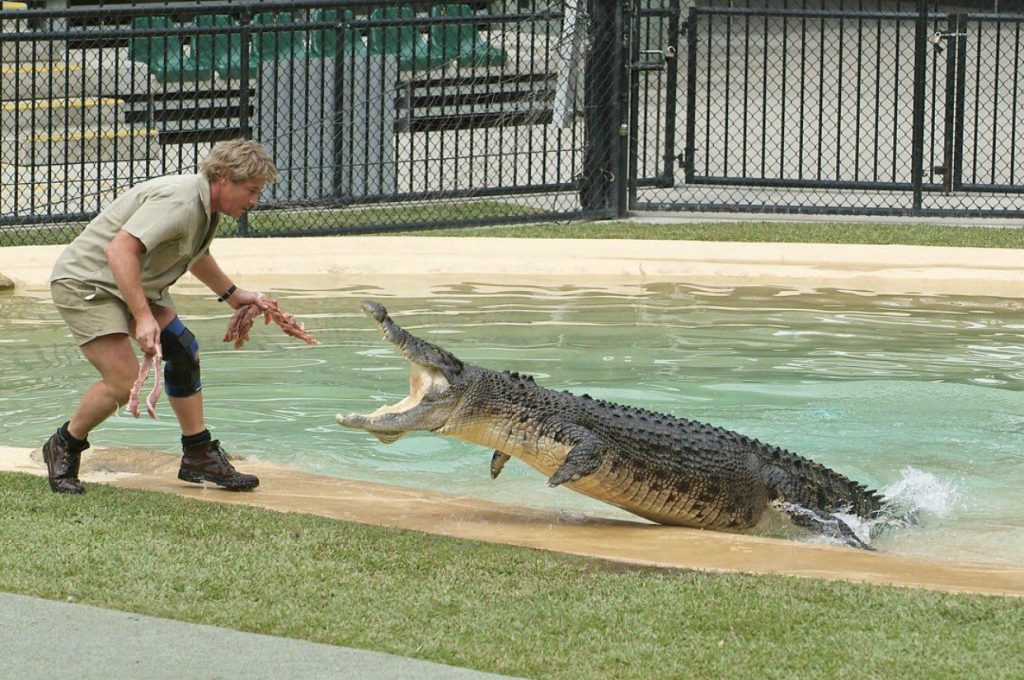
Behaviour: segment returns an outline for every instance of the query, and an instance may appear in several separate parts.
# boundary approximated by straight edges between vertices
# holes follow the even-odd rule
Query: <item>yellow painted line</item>
[[[120,130],[81,131],[51,134],[41,134],[30,137],[28,141],[34,143],[71,142],[126,139],[145,137],[153,137],[158,135],[158,130],[154,129],[139,130],[135,129]]]
[[[111,98],[92,98],[87,98],[67,100],[37,100],[14,102],[3,102],[0,106],[0,110],[8,113],[15,112],[20,112],[37,109],[42,110],[50,109],[55,110],[67,108],[71,109],[103,107],[113,107],[119,105],[119,100]]]
[[[23,2],[19,2],[7,0],[2,1],[2,10],[27,10],[27,3]]]
[[[82,64],[45,64],[33,63],[19,65],[5,64],[0,67],[0,74],[5,75],[9,75],[17,73],[36,73],[74,71],[79,71],[83,69]]]

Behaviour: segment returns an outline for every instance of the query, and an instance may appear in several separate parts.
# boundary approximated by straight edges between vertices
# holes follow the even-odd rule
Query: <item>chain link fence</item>
[[[721,210],[749,212],[947,216],[1024,216],[1024,68],[1023,15],[957,12],[948,6],[877,2],[789,2],[687,7],[680,2],[652,0],[638,11],[636,34],[645,52],[670,54],[665,70],[641,75],[641,116],[637,155],[638,188],[629,208],[644,210]],[[1021,11],[1020,3],[1002,5]]]
[[[94,9],[4,11],[3,15],[0,180],[0,244],[30,243],[70,237],[122,189],[152,176],[196,172],[197,162],[217,140],[249,135],[265,144],[280,167],[280,180],[265,191],[259,208],[226,229],[247,235],[343,233],[559,219],[608,214],[607,199],[582,199],[589,131],[606,115],[608,56],[591,51],[590,38],[595,28],[586,4],[549,7],[547,3],[507,3],[479,10],[465,4],[436,4],[419,9],[398,3],[302,2],[121,5]]]
[[[948,7],[872,2],[747,2],[745,6],[691,6],[681,0],[514,0],[453,4],[294,1],[121,4],[87,8],[40,9],[6,2],[0,17],[0,245],[66,242],[120,191],[151,176],[195,172],[199,160],[217,140],[249,135],[267,145],[282,171],[256,210],[221,229],[248,236],[352,233],[621,216],[632,210],[719,210],[760,212],[1024,216],[1024,48],[1019,14],[953,12]]]

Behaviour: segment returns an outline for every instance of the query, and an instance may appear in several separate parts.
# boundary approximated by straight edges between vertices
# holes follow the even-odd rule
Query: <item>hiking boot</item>
[[[78,478],[81,455],[81,451],[73,451],[59,432],[55,432],[42,447],[42,454],[48,470],[49,487],[56,493],[77,494],[84,494],[84,487]]]
[[[195,483],[212,482],[229,490],[251,490],[259,485],[258,477],[238,472],[229,461],[229,456],[222,449],[217,439],[199,444],[185,447],[178,475],[179,480]]]

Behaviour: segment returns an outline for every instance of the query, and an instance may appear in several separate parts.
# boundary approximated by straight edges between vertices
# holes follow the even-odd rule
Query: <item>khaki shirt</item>
[[[204,175],[165,176],[143,182],[133,187],[100,212],[85,229],[58,257],[50,277],[51,282],[63,279],[74,279],[123,299],[112,273],[104,249],[122,228],[139,239],[147,249],[140,257],[142,288],[148,300],[173,309],[174,305],[167,289],[183,275],[195,260],[206,254],[216,231],[217,215],[210,212],[210,185]]]

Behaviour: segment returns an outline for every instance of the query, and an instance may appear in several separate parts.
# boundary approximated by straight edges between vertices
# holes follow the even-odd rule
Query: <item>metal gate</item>
[[[929,14],[921,12],[714,7],[693,7],[680,19],[678,2],[665,2],[660,8],[638,10],[634,70],[661,44],[667,70],[656,87],[642,77],[633,112],[640,111],[639,125],[630,125],[639,139],[630,205],[632,209],[682,208],[786,212],[1023,215],[1024,209],[1024,44],[1021,34],[1022,15]],[[666,93],[659,125],[650,126],[650,92]]]
[[[934,32],[931,40],[938,58],[945,51],[945,93],[941,169],[943,177],[942,190],[945,194],[966,191],[1024,193],[1024,84],[1020,75],[1024,64],[1024,44],[1021,33],[1024,17],[959,14],[946,16],[944,29]]]

